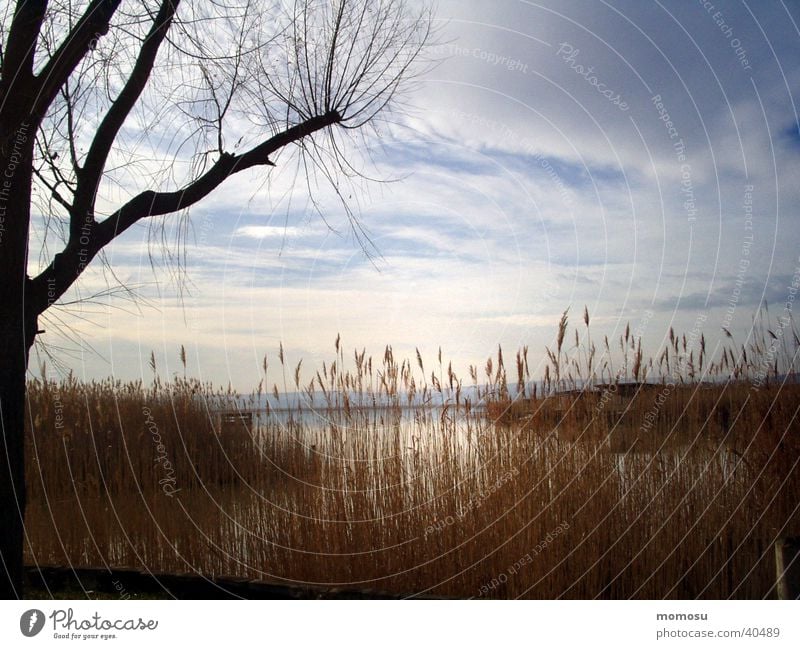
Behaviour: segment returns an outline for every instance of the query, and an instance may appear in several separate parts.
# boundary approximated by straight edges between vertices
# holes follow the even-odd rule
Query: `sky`
[[[166,264],[147,224],[134,227],[106,250],[115,278],[96,265],[50,315],[41,340],[65,368],[84,378],[152,379],[151,351],[163,378],[183,373],[178,349],[186,347],[188,375],[249,392],[259,381],[263,356],[274,365],[281,343],[290,364],[314,370],[334,357],[334,342],[340,334],[344,347],[381,357],[386,344],[400,357],[435,359],[439,349],[462,376],[471,363],[481,367],[500,345],[508,356],[528,345],[533,374],[540,375],[562,311],[577,325],[588,307],[593,337],[616,339],[629,323],[642,336],[644,350],[656,353],[672,328],[687,333],[699,322],[712,350],[725,328],[744,341],[762,303],[778,318],[800,269],[800,130],[797,107],[800,78],[800,6],[792,2],[563,0],[441,1],[436,5],[436,42],[426,55],[430,63],[388,115],[348,149],[375,181],[360,180],[347,186],[346,196],[364,234],[359,239],[330,187],[293,176],[290,165],[236,175],[190,212],[178,277],[175,265]],[[165,236],[171,242],[185,220],[164,220]],[[119,280],[135,292],[135,299],[115,289]],[[89,302],[69,303],[95,293]]]

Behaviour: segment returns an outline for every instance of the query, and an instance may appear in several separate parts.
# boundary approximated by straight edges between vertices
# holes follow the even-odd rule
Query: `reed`
[[[704,340],[672,334],[662,350],[647,359],[631,327],[619,338],[620,353],[613,359],[608,339],[598,353],[589,335],[590,314],[584,309],[583,325],[569,345],[567,312],[561,317],[544,379],[531,380],[527,348],[519,349],[509,382],[502,349],[479,370],[473,365],[465,382],[439,354],[431,367],[418,351],[414,360],[396,359],[390,346],[377,359],[358,349],[348,358],[338,337],[332,358],[317,369],[287,367],[281,345],[276,368],[264,357],[262,382],[249,397],[185,377],[143,382],[49,380],[46,371],[29,385],[27,563],[137,567],[157,571],[194,572],[460,597],[603,598],[758,598],[774,596],[773,542],[780,536],[799,535],[798,485],[800,387],[794,381],[799,342],[776,346],[767,322],[756,321],[752,338],[738,345],[731,335],[712,360]],[[271,393],[269,408],[247,425],[226,423],[215,412],[255,409]],[[287,376],[302,399],[292,402],[286,394]]]

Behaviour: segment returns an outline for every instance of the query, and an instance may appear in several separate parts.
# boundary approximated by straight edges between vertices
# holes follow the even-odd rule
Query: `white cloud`
[[[150,269],[145,228],[135,228],[110,249],[118,275],[141,288],[148,300],[140,315],[104,310],[79,325],[90,340],[104,341],[117,369],[139,368],[139,351],[162,348],[166,356],[187,340],[197,349],[198,371],[249,387],[251,380],[237,374],[257,367],[260,357],[283,341],[289,355],[305,357],[311,366],[328,355],[338,332],[348,344],[378,352],[387,343],[409,356],[416,346],[433,356],[440,345],[464,367],[496,349],[528,344],[534,354],[550,342],[560,312],[587,304],[594,324],[610,335],[655,302],[657,311],[647,335],[657,342],[671,326],[690,328],[706,293],[723,300],[739,263],[744,235],[743,158],[754,186],[754,238],[747,279],[756,289],[795,267],[800,191],[793,180],[800,165],[797,142],[779,140],[796,117],[782,72],[796,86],[800,61],[786,44],[797,41],[779,6],[755,8],[783,70],[745,9],[734,7],[725,10],[758,66],[745,75],[712,20],[695,4],[671,9],[701,47],[707,62],[682,30],[655,5],[616,1],[617,14],[603,2],[483,2],[444,2],[442,18],[453,17],[443,36],[463,49],[428,75],[410,101],[417,109],[380,127],[384,137],[344,143],[343,153],[356,165],[374,158],[378,177],[399,180],[389,184],[350,183],[345,193],[380,255],[370,262],[351,233],[349,220],[333,187],[298,177],[290,155],[279,156],[277,168],[237,174],[195,209],[185,257],[192,288],[181,304],[173,285]],[[630,111],[618,111],[555,53],[562,40],[581,48],[580,62],[629,97]],[[661,93],[687,149],[682,162],[649,96]],[[687,219],[683,162],[689,163],[697,220]],[[81,280],[84,294],[103,290],[108,279],[91,268]],[[528,66],[526,71],[491,64],[488,54],[510,57]],[[741,326],[748,327],[750,314],[741,306]],[[310,186],[325,222],[307,196]],[[709,331],[720,323],[715,311],[709,319]]]
[[[274,238],[284,239],[295,238],[303,235],[303,231],[299,228],[286,226],[282,227],[278,226],[271,226],[249,225],[237,228],[234,232],[234,236],[241,236],[259,240],[266,239],[276,239]]]

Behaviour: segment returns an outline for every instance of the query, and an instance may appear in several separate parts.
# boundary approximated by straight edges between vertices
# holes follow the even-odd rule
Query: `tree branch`
[[[255,166],[272,166],[269,156],[286,145],[297,141],[327,127],[342,122],[342,117],[336,110],[310,118],[270,138],[259,145],[240,155],[225,153],[203,174],[180,190],[173,192],[161,192],[145,191],[134,197],[104,221],[98,223],[88,214],[78,230],[77,237],[71,237],[63,251],[55,256],[51,264],[30,283],[30,304],[35,313],[40,314],[65,293],[76,280],[88,264],[102,248],[138,221],[148,217],[169,214],[190,207],[209,194],[231,175]]]
[[[10,114],[22,114],[26,113],[30,103],[34,101],[35,91],[31,83],[34,79],[33,72],[36,44],[47,7],[47,0],[18,0],[10,27],[5,49],[0,84],[0,105],[2,109],[0,117],[4,126],[9,122],[18,120],[7,120]]]
[[[47,7],[47,0],[18,0],[9,30],[3,64],[3,81],[14,77],[28,79],[33,78],[33,64],[35,56],[36,44]]]
[[[90,50],[93,42],[108,31],[111,20],[122,0],[92,0],[85,12],[55,52],[37,77],[39,81],[38,95],[31,111],[35,117],[42,118],[55,97],[80,62]]]
[[[77,176],[78,181],[73,206],[70,216],[70,238],[78,236],[87,216],[92,213],[97,189],[103,174],[108,156],[118,133],[146,86],[153,68],[158,51],[166,36],[180,0],[163,0],[155,20],[142,45],[131,73],[123,88],[98,127],[84,163]]]

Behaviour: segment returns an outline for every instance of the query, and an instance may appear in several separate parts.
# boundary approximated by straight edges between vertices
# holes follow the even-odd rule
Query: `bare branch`
[[[16,6],[11,24],[3,58],[2,81],[5,91],[12,84],[16,82],[25,83],[33,78],[33,67],[36,43],[48,4],[46,0],[18,0]]]
[[[90,50],[98,38],[108,33],[110,22],[122,0],[92,0],[83,15],[56,50],[37,77],[39,81],[38,93],[31,110],[33,115],[40,118],[44,115],[55,97],[64,85],[80,62]]]
[[[201,200],[232,174],[254,166],[272,164],[270,156],[290,143],[297,142],[298,176],[304,176],[311,204],[322,216],[322,204],[314,195],[321,179],[327,183],[348,217],[354,238],[370,259],[375,253],[369,235],[361,225],[350,192],[343,190],[342,180],[365,179],[348,157],[348,150],[331,129],[323,142],[304,137],[334,124],[352,130],[370,123],[392,103],[401,82],[411,77],[411,67],[430,36],[430,20],[426,11],[411,16],[404,0],[296,0],[295,9],[281,16],[257,10],[252,0],[241,0],[240,5],[191,4],[177,17],[178,0],[162,0],[146,34],[136,29],[144,24],[141,16],[123,16],[107,41],[107,53],[136,51],[131,70],[122,77],[122,89],[114,91],[121,69],[101,57],[86,57],[79,75],[59,89],[63,102],[49,118],[54,137],[69,140],[60,159],[50,155],[48,177],[39,174],[40,186],[51,194],[51,201],[70,215],[67,244],[31,282],[31,303],[39,313],[63,294],[104,246],[143,218],[179,212]],[[95,204],[102,195],[105,202],[119,190],[133,197],[103,220],[95,216]],[[170,50],[164,66],[155,66],[160,46],[166,43]],[[92,130],[87,154],[81,160],[86,127]],[[237,139],[234,149],[226,153],[224,133]],[[133,114],[139,130],[121,131]],[[89,9],[70,32],[78,33],[90,15]],[[99,126],[93,125],[95,111],[105,102]],[[141,142],[157,157],[142,156],[137,147]],[[57,193],[61,185],[74,189],[74,197]],[[98,12],[102,3],[92,0],[89,7]],[[251,142],[264,132],[273,136]],[[188,150],[190,163],[179,155]],[[174,158],[160,158],[164,150]]]
[[[103,175],[108,155],[119,131],[144,89],[150,76],[160,47],[168,31],[180,0],[163,0],[159,11],[141,48],[135,64],[121,92],[111,106],[97,129],[84,164],[78,175],[78,182],[70,220],[70,238],[79,237],[88,215],[93,212],[93,206],[97,188]]]
[[[204,198],[231,175],[255,166],[272,166],[269,156],[285,146],[341,121],[341,116],[333,111],[323,115],[312,118],[270,138],[261,144],[240,155],[225,153],[201,176],[179,191],[171,192],[145,191],[133,198],[103,222],[97,224],[93,218],[87,218],[80,229],[78,238],[71,237],[63,251],[56,255],[49,267],[31,281],[31,306],[37,313],[41,313],[64,293],[75,281],[86,266],[104,246],[141,219],[149,217],[173,213],[189,207]]]

